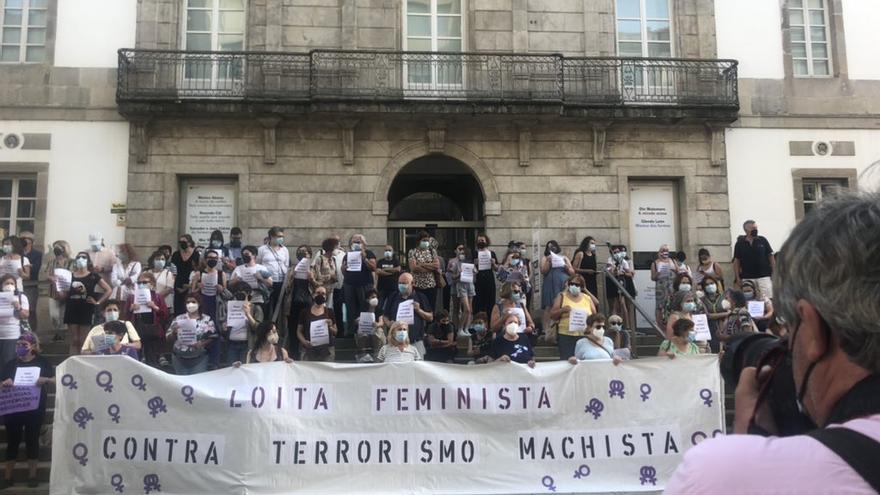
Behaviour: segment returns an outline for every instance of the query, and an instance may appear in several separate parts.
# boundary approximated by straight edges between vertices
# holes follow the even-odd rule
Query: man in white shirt
[[[281,227],[273,226],[268,230],[268,243],[259,247],[256,263],[265,266],[269,272],[270,276],[274,282],[272,288],[269,301],[265,306],[265,314],[268,318],[272,318],[274,311],[282,292],[283,282],[290,267],[290,254],[288,249],[284,244],[284,231]]]

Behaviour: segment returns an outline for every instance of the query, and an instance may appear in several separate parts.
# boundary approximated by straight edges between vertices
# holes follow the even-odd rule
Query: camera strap
[[[824,428],[812,432],[808,435],[817,440],[841,458],[876,491],[880,494],[880,470],[876,469],[876,463],[880,456],[880,443],[872,438],[848,428],[836,427],[834,428]]]

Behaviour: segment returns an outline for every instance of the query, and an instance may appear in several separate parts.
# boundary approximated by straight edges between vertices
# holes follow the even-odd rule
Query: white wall
[[[117,49],[122,48],[133,48],[135,43],[137,8],[137,0],[58,0],[58,16],[55,49],[55,65],[61,67],[102,67],[111,68],[117,66]]]
[[[880,52],[877,45],[880,40],[878,33],[878,26],[880,26],[880,2],[873,0],[843,0],[843,13],[845,38],[849,76],[852,79],[869,79],[880,80]]]
[[[742,223],[747,219],[754,219],[758,224],[761,235],[767,237],[774,249],[779,249],[795,224],[794,196],[791,170],[797,168],[854,168],[861,174],[874,163],[880,161],[880,130],[751,129],[747,128],[733,128],[726,131],[728,181],[732,240],[742,234]],[[800,156],[794,157],[789,155],[789,143],[793,141],[854,141],[856,156]],[[858,179],[860,190],[880,191],[880,163]]]
[[[715,14],[718,57],[736,59],[740,62],[738,74],[740,78],[784,79],[783,55],[781,27],[781,9],[777,0],[715,0]],[[867,0],[853,0],[858,3]]]
[[[116,226],[116,215],[110,213],[111,203],[126,203],[129,131],[129,124],[125,122],[6,121],[0,121],[0,128],[21,133],[51,133],[51,151],[13,150],[0,149],[0,172],[4,171],[3,162],[26,162],[49,163],[45,238],[43,245],[60,239],[67,240],[76,251],[88,248],[88,233],[100,230],[109,246],[124,242],[125,228]]]

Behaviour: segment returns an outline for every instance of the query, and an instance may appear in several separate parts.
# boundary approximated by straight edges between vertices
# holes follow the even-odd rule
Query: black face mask
[[[241,241],[242,240],[233,238],[230,242],[230,246],[236,248],[242,247],[241,246]]]
[[[243,292],[236,292],[234,298],[239,301],[244,301],[247,299],[248,295],[247,293]]]
[[[319,294],[314,297],[313,300],[316,305],[321,305],[325,303],[327,298],[323,295]]]
[[[242,254],[242,260],[246,263],[250,263],[250,262],[252,259],[252,257],[250,253],[244,253],[246,254]]]
[[[752,237],[757,237],[758,235],[758,229],[756,228],[754,229],[752,229],[751,233]]]
[[[483,249],[487,246],[486,242],[482,241],[478,241],[477,244],[476,244],[479,249]]]
[[[209,267],[213,268],[217,266],[218,262],[218,260],[216,259],[208,259],[206,263],[208,267]]]
[[[62,248],[58,247],[54,247],[53,251],[56,257],[58,257],[62,256],[64,252]]]
[[[300,252],[298,253],[297,254],[297,258],[298,260],[302,260],[305,256],[306,258],[306,253]]]
[[[189,246],[188,242],[184,241],[179,242],[179,244],[180,250],[186,250]]]

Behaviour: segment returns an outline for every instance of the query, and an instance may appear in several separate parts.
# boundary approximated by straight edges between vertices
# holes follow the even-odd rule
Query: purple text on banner
[[[14,386],[6,388],[0,388],[0,416],[13,413],[36,410],[39,405],[41,394],[41,388],[36,386]]]

